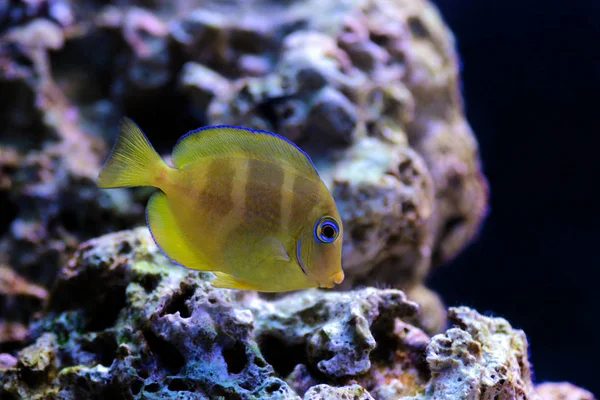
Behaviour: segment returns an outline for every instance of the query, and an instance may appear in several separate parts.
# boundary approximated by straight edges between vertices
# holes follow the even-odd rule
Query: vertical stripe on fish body
[[[177,142],[172,155],[174,168],[167,166],[154,150],[139,128],[129,120],[124,120],[119,138],[97,182],[102,187],[139,186],[154,186],[162,190],[152,195],[147,208],[147,218],[150,229],[157,244],[169,258],[186,267],[213,272],[218,276],[212,281],[214,286],[277,292],[312,287],[330,287],[344,279],[341,264],[342,225],[333,199],[307,155],[286,139],[269,132],[227,126],[207,127],[188,133]]]

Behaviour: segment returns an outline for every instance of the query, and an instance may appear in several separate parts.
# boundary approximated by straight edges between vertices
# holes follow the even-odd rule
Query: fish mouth
[[[344,279],[344,273],[345,272],[341,271],[330,276],[329,280],[328,278],[328,283],[324,283],[318,282],[319,287],[322,288],[332,288],[337,284],[341,284]]]
[[[340,284],[344,280],[345,276],[343,271],[341,269],[340,271],[333,275],[332,276],[331,278],[335,284]]]

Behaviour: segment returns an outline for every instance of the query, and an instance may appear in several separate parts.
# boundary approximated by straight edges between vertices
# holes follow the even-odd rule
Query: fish
[[[182,136],[173,148],[170,165],[157,153],[144,133],[131,119],[124,117],[120,123],[120,131],[109,155],[97,178],[99,188],[135,187],[142,186],[158,188],[149,198],[146,208],[146,221],[153,238],[160,250],[173,262],[189,269],[212,272],[215,276],[210,282],[214,287],[265,292],[282,292],[311,288],[331,288],[343,281],[342,256],[343,226],[335,201],[308,155],[288,139],[272,132],[228,125],[221,125],[201,127]]]

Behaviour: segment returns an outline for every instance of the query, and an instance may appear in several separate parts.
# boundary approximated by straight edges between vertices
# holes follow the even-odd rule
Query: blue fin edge
[[[276,137],[290,144],[298,150],[302,154],[306,157],[317,174],[317,176],[319,175],[317,170],[309,155],[299,147],[293,142],[285,137],[273,132],[264,130],[258,130],[245,127],[232,125],[222,124],[223,125],[207,126],[201,127],[194,130],[189,131],[185,134],[179,138],[174,147],[174,148],[183,140],[190,135],[201,132],[207,130],[224,128],[237,129],[246,131],[251,133],[268,135]]]

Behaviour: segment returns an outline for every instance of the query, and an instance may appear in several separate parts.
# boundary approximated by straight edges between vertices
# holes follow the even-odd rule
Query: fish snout
[[[332,276],[331,278],[335,284],[341,284],[344,279],[344,274],[343,270],[340,270],[339,272],[333,275]]]

